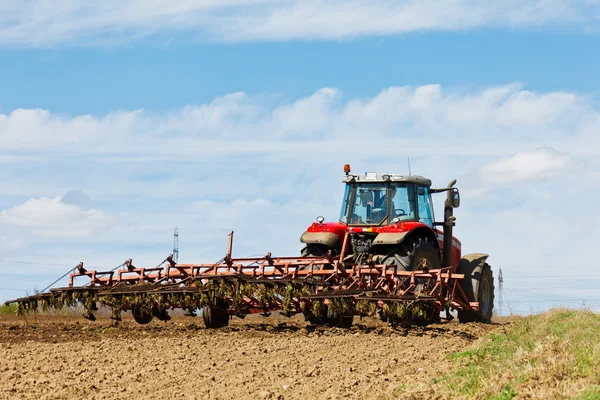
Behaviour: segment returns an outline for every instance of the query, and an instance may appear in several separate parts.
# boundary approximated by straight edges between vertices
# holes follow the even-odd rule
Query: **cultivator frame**
[[[414,324],[425,325],[437,321],[442,310],[451,308],[456,310],[477,311],[480,303],[469,301],[460,284],[466,275],[456,273],[456,267],[450,266],[437,269],[420,269],[407,272],[397,265],[379,265],[369,259],[365,264],[354,264],[347,255],[350,234],[346,234],[340,254],[335,257],[330,253],[320,257],[274,257],[269,253],[259,258],[232,258],[233,232],[230,232],[227,255],[215,264],[177,264],[171,254],[156,268],[137,268],[130,259],[115,270],[107,271],[87,271],[81,262],[70,275],[68,286],[5,302],[17,304],[19,313],[78,305],[85,309],[85,317],[93,320],[98,303],[112,308],[112,319],[120,321],[122,311],[132,311],[135,321],[147,324],[154,317],[165,321],[169,319],[168,310],[180,308],[192,315],[201,308],[208,327],[226,326],[230,315],[242,317],[253,312],[267,315],[276,309],[288,317],[301,312],[308,321],[319,324],[349,325],[354,315],[377,315],[393,324]],[[85,277],[88,281],[82,285],[78,283]]]

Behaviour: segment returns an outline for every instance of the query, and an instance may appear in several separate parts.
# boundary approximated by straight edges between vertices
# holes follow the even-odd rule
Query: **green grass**
[[[12,304],[8,305],[4,304],[2,305],[0,305],[0,315],[15,315],[17,311],[17,307],[16,304]]]
[[[511,399],[516,396],[523,397],[556,398],[600,399],[600,315],[587,311],[577,311],[558,309],[546,313],[517,319],[512,325],[504,328],[504,332],[492,334],[474,347],[448,356],[454,372],[435,378],[432,382],[437,393],[453,398],[480,399]]]
[[[595,400],[600,399],[600,385],[594,385],[587,388],[576,397],[577,400]]]

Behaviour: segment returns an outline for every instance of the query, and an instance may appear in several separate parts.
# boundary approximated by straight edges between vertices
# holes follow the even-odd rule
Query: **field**
[[[217,330],[205,330],[201,319],[178,316],[168,323],[154,322],[146,326],[138,325],[126,318],[119,327],[112,327],[107,316],[91,322],[72,315],[30,315],[26,318],[0,314],[0,399],[18,398],[31,399],[77,398],[96,399],[131,398],[231,399],[236,398],[300,399],[373,398],[378,399],[469,398],[600,398],[600,316],[591,313],[554,310],[548,313],[532,317],[498,319],[493,325],[442,323],[425,328],[395,329],[374,319],[356,319],[352,330],[308,326],[301,318],[247,316],[245,320],[233,319],[229,327]]]

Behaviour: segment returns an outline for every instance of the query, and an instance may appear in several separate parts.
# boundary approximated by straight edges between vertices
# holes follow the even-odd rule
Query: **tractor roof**
[[[348,174],[342,178],[342,182],[346,183],[355,182],[401,182],[414,183],[425,186],[430,187],[431,185],[431,180],[422,176],[414,175],[386,174],[380,174],[372,172],[368,172],[363,175]]]

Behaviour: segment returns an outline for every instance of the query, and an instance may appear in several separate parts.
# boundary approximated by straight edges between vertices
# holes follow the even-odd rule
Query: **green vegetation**
[[[516,396],[522,397],[596,399],[600,399],[600,315],[587,311],[577,311],[557,309],[543,314],[519,318],[512,324],[504,328],[504,332],[491,334],[486,340],[467,350],[449,355],[452,372],[437,378],[432,383],[436,393],[453,398],[482,399],[511,399]]]
[[[12,315],[17,314],[17,306],[16,304],[12,304],[8,305],[4,304],[2,305],[0,305],[0,315]]]
[[[600,399],[600,385],[595,385],[587,388],[577,396],[577,400],[595,400]]]

